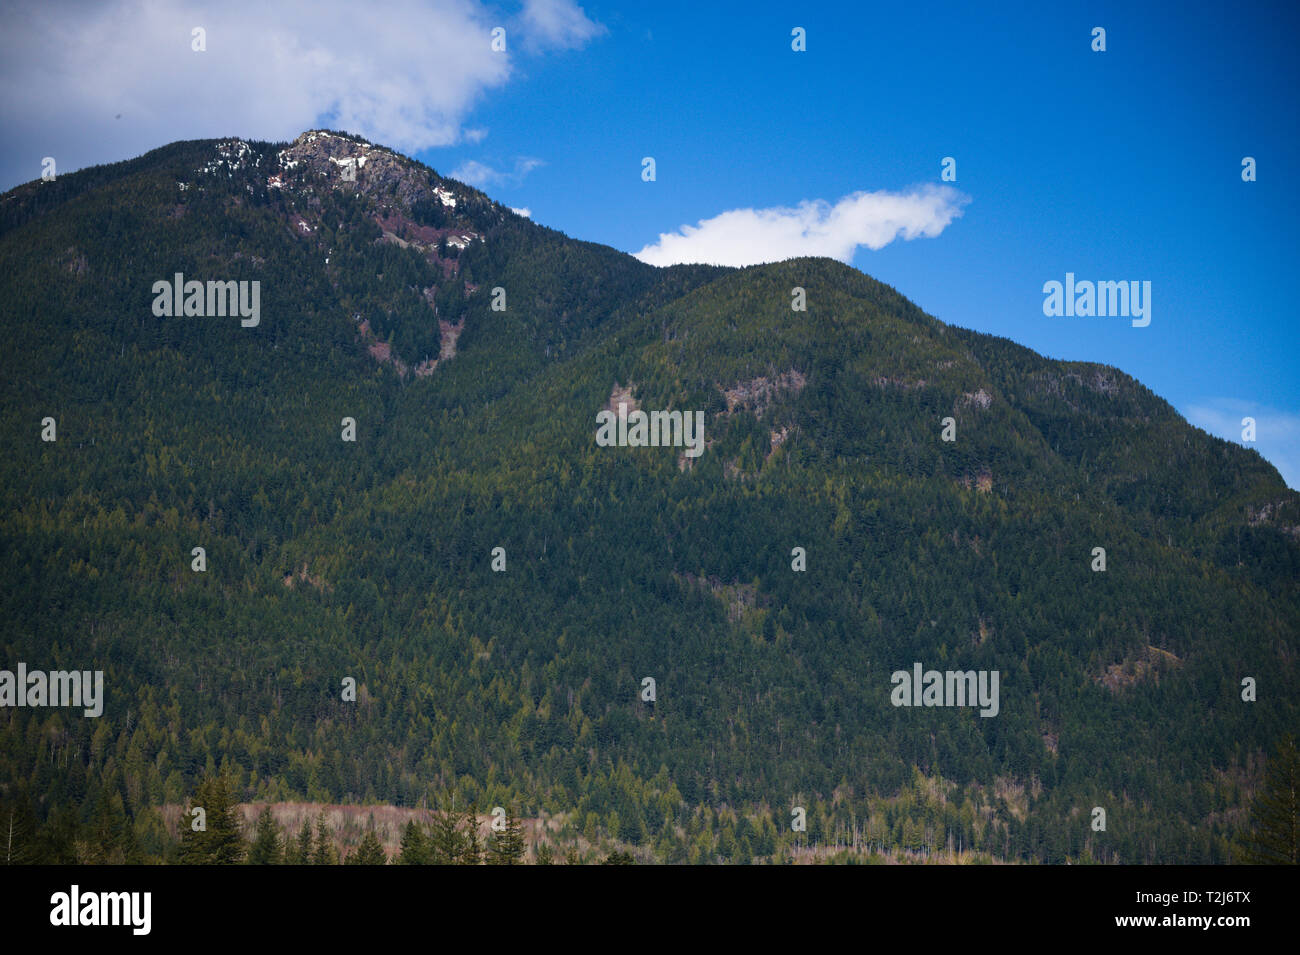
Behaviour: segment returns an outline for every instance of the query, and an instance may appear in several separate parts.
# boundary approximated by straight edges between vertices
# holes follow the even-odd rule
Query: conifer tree
[[[1294,736],[1288,735],[1281,740],[1266,767],[1264,783],[1252,806],[1252,831],[1244,840],[1241,851],[1244,861],[1253,864],[1300,864],[1300,757]]]
[[[305,818],[298,834],[295,846],[286,852],[288,864],[301,865],[313,865],[313,850],[312,827],[310,818]]]
[[[481,865],[483,852],[479,834],[479,822],[475,805],[471,802],[466,810],[464,818],[464,831],[461,837],[458,855],[458,863],[464,865]]]
[[[87,839],[87,861],[93,864],[121,865],[130,862],[133,846],[133,830],[120,794],[106,787],[99,792]]]
[[[511,812],[506,819],[506,828],[500,832],[493,832],[491,836],[486,860],[488,865],[518,865],[523,863],[526,846],[521,825],[518,819]]]
[[[240,862],[246,849],[237,808],[224,776],[204,776],[196,787],[194,796],[190,802],[190,808],[203,808],[204,829],[196,831],[193,826],[195,817],[190,812],[182,816],[179,861],[184,864],[226,865]]]
[[[387,855],[373,828],[369,828],[358,847],[347,857],[346,864],[351,865],[387,865]]]
[[[0,865],[38,864],[43,861],[39,848],[36,843],[36,835],[40,827],[29,796],[24,789],[5,798],[0,798]]]
[[[333,843],[333,839],[322,812],[317,816],[316,835],[316,842],[312,860],[312,865],[337,865],[339,860],[337,851]]]
[[[447,808],[434,812],[431,824],[428,856],[431,864],[438,865],[459,865],[461,861],[463,839],[458,827],[459,821],[455,813]]]
[[[430,846],[424,832],[424,828],[417,820],[411,819],[403,830],[397,862],[404,865],[424,865],[430,862]]]
[[[249,851],[247,862],[251,865],[279,865],[285,861],[285,849],[281,836],[283,831],[272,815],[269,806],[263,809],[259,815],[256,823],[254,839]]]

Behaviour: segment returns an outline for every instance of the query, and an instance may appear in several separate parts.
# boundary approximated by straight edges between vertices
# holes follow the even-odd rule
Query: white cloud
[[[1300,414],[1283,411],[1250,401],[1224,398],[1209,398],[1188,407],[1183,412],[1188,421],[1219,437],[1256,450],[1277,468],[1286,484],[1293,489],[1300,489]],[[1256,422],[1256,441],[1252,443],[1242,441],[1243,417],[1253,417]]]
[[[462,163],[450,173],[449,177],[481,189],[496,186],[518,186],[532,170],[545,164],[542,160],[530,157],[518,157],[514,160],[513,171],[504,171],[496,169],[476,160],[469,160]]]
[[[660,234],[659,240],[634,254],[644,262],[660,266],[681,263],[700,263],[743,266],[806,256],[826,256],[848,263],[860,245],[876,251],[897,238],[935,237],[958,216],[971,199],[950,186],[924,185],[904,191],[855,192],[832,205],[824,200],[804,200],[796,208],[736,209],[699,222],[696,226],[683,225],[678,232]]]
[[[0,112],[7,132],[0,146],[0,188],[40,176],[39,157],[54,155],[61,173],[91,163],[115,161],[179,139],[233,136],[283,141],[316,126],[346,129],[406,152],[483,139],[485,129],[462,129],[466,117],[483,95],[509,81],[514,72],[514,47],[505,53],[491,51],[491,30],[501,18],[479,0],[392,0],[376,8],[346,0],[230,0],[216,4],[199,0],[113,0],[99,4],[56,0],[8,9],[0,36]],[[533,51],[582,46],[597,27],[569,0],[552,0],[532,11]],[[191,31],[197,26],[206,30],[206,52],[191,49]]]
[[[606,32],[603,26],[590,20],[582,9],[570,0],[525,0],[524,7],[519,17],[525,48],[530,50],[545,49],[565,49],[579,47],[591,39]]]
[[[528,208],[517,208],[511,207],[512,212],[524,218],[531,218],[531,210]]]

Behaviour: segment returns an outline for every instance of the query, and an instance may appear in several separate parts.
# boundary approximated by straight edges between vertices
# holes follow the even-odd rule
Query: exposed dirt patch
[[[1158,683],[1163,674],[1181,667],[1183,661],[1173,653],[1148,645],[1143,651],[1119,663],[1110,665],[1097,680],[1103,686],[1115,693],[1144,681],[1149,680]]]
[[[446,361],[456,357],[458,338],[464,327],[464,318],[460,322],[454,324],[440,319],[438,323],[441,335],[439,360]]]
[[[974,489],[983,493],[990,493],[993,488],[993,476],[990,469],[986,467],[982,467],[973,475],[968,474],[956,482],[966,490]]]
[[[292,589],[302,582],[308,584],[323,592],[333,591],[320,576],[308,574],[308,564],[304,563],[297,573],[290,573],[284,577],[282,582],[285,587]]]
[[[390,211],[378,216],[375,220],[382,230],[402,239],[407,243],[423,246],[436,246],[441,237],[457,230],[447,229],[437,229],[417,223],[398,212]]]
[[[393,354],[389,343],[376,341],[368,320],[362,319],[360,315],[353,315],[354,321],[358,322],[358,335],[362,342],[366,344],[368,353],[377,361],[381,363],[390,363],[401,377],[406,377],[409,372],[408,366]]]
[[[762,376],[746,381],[738,383],[731,388],[722,388],[729,415],[739,409],[754,411],[756,418],[761,418],[764,411],[777,397],[786,392],[796,394],[801,391],[806,384],[806,377],[800,372],[793,369],[772,378]]]
[[[621,414],[626,415],[640,409],[640,405],[633,396],[632,391],[635,383],[629,382],[625,387],[615,382],[611,390],[605,409],[613,412],[617,415]],[[622,405],[623,411],[619,412]]]
[[[770,450],[765,460],[770,460],[777,450],[785,444],[791,432],[790,426],[783,426],[778,430],[770,430]]]

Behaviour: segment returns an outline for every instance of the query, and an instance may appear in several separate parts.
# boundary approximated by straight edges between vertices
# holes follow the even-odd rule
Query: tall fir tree
[[[445,808],[434,811],[431,822],[428,857],[431,864],[438,865],[455,865],[461,863],[463,837],[459,829],[459,818],[450,808]]]
[[[1300,864],[1300,756],[1295,737],[1289,734],[1281,740],[1266,767],[1264,782],[1252,805],[1252,831],[1245,838],[1241,847],[1242,860],[1251,864]]]
[[[204,777],[199,783],[190,802],[191,809],[202,808],[204,829],[194,829],[195,817],[192,812],[182,817],[179,861],[184,864],[226,865],[239,863],[245,854],[245,846],[239,814],[227,781],[222,775]]]
[[[292,845],[286,847],[286,863],[294,865],[311,865],[313,861],[313,850],[312,823],[310,817],[306,817],[303,821],[298,834]]]
[[[37,840],[37,834],[40,829],[39,821],[32,806],[29,794],[24,787],[15,792],[0,797],[0,865],[38,864],[44,861]]]
[[[111,790],[106,786],[99,793],[91,823],[87,835],[87,861],[93,864],[122,865],[132,861],[134,844],[132,823],[126,812],[120,793]]]
[[[282,841],[282,829],[272,816],[269,806],[261,811],[256,822],[254,838],[246,861],[251,865],[276,865],[283,864],[285,860],[285,847]]]
[[[490,839],[486,862],[490,865],[522,865],[526,849],[521,822],[511,813],[506,816],[506,828],[499,832],[493,832]]]
[[[459,864],[466,865],[481,865],[483,852],[479,832],[479,820],[475,805],[471,802],[465,811],[464,820],[464,827],[459,848],[458,859]]]
[[[424,831],[424,826],[418,821],[412,818],[404,828],[399,847],[398,864],[409,865],[427,865],[430,860],[430,847]]]
[[[338,853],[333,843],[333,838],[322,811],[317,817],[316,834],[316,841],[312,864],[317,865],[335,865],[339,863]]]
[[[360,844],[347,858],[346,865],[387,865],[387,855],[373,827],[367,830]]]

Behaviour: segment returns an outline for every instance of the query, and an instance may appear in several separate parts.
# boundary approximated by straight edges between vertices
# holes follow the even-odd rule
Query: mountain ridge
[[[1138,381],[1109,366],[1049,360],[1009,341],[945,325],[870,276],[827,258],[746,267],[654,266],[539,225],[393,151],[332,131],[309,131],[288,144],[223,139],[171,144],[135,160],[18,187],[0,200],[1,312],[14,344],[0,359],[7,455],[0,484],[5,659],[103,664],[110,697],[98,722],[14,709],[0,760],[0,796],[26,800],[47,830],[68,810],[87,825],[105,799],[149,855],[167,856],[156,809],[180,802],[204,772],[226,771],[249,800],[416,804],[444,794],[565,816],[576,831],[649,847],[661,860],[774,859],[793,843],[788,806],[809,808],[808,843],[873,818],[879,843],[908,850],[956,837],[993,855],[1040,861],[1226,861],[1261,750],[1297,718],[1295,639],[1300,629],[1300,499],[1257,453],[1203,434]],[[891,706],[889,673],[914,665],[1002,672],[999,716]],[[687,464],[677,447],[598,448],[596,415],[621,396],[645,409],[703,411],[705,453]],[[184,277],[262,282],[262,322],[253,330],[225,317],[159,319],[149,311],[153,281]],[[1112,834],[1088,830],[1092,806],[1110,806]],[[357,704],[339,699],[339,681],[350,674],[364,691]],[[1242,677],[1260,679],[1260,703],[1240,700]],[[37,441],[37,421],[56,418],[57,441]],[[647,674],[660,688],[653,707],[638,695]],[[205,546],[208,570],[190,570],[192,547]]]

